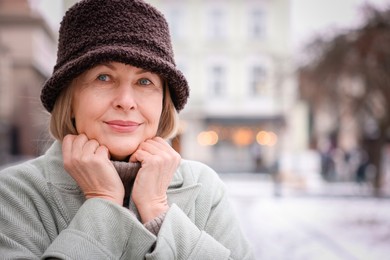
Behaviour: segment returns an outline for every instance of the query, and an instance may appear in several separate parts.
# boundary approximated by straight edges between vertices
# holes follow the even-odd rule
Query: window
[[[176,8],[172,8],[167,11],[167,18],[171,35],[173,39],[183,39],[185,36],[185,29],[184,31],[185,23],[185,17],[183,9]]]
[[[255,96],[265,95],[265,84],[266,74],[265,70],[262,66],[258,65],[256,65],[251,68],[250,73],[250,89],[249,94]]]
[[[206,26],[207,36],[209,39],[220,40],[226,38],[227,32],[227,19],[225,10],[221,8],[217,8],[213,7],[215,8],[210,9],[208,13],[208,18],[205,20],[207,21],[205,25]]]
[[[265,13],[263,9],[257,8],[254,9],[249,11],[249,22],[248,26],[249,32],[249,36],[253,39],[264,39],[266,35],[266,24]]]
[[[219,65],[215,65],[211,67],[210,88],[211,95],[214,97],[224,97],[226,94],[226,70],[223,66]]]

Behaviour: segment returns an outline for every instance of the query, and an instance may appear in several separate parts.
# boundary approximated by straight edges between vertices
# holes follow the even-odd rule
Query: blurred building
[[[22,0],[0,0],[0,125],[0,164],[38,155],[44,150],[45,144],[48,139],[47,130],[47,118],[44,112],[39,99],[42,84],[50,74],[55,60],[56,45],[57,41],[55,35],[34,5],[34,1]]]
[[[63,9],[65,13],[67,9],[68,9],[73,5],[79,1],[80,0],[62,0],[63,4]]]
[[[296,104],[296,84],[291,57],[290,20],[290,0],[250,0],[242,1],[234,0],[214,1],[198,0],[148,0],[164,13],[170,26],[177,65],[185,74],[192,89],[188,105],[180,114],[182,120],[181,133],[178,137],[183,157],[203,161],[219,171],[241,172],[246,171],[261,171],[268,170],[277,164],[277,160],[288,168],[293,156],[306,148],[307,132],[305,128],[305,119],[306,107]]]

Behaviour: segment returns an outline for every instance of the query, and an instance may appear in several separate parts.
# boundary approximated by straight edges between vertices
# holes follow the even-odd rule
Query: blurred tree
[[[319,37],[312,42],[308,47],[313,55],[307,64],[300,68],[300,81],[302,97],[307,100],[314,110],[319,109],[325,104],[331,108],[332,114],[336,119],[340,119],[348,112],[360,126],[359,134],[360,146],[369,153],[371,162],[377,169],[373,182],[375,192],[379,193],[383,183],[381,152],[387,141],[390,123],[390,75],[390,9],[378,10],[371,6],[367,5],[362,8],[366,13],[366,21],[361,27],[341,33],[329,40]]]

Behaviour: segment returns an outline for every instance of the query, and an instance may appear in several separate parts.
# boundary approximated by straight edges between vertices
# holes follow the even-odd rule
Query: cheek
[[[159,104],[153,108],[155,109],[152,109],[151,116],[152,119],[153,117],[153,123],[157,125],[157,128],[160,121],[162,112],[162,102],[161,102],[156,104]]]
[[[151,94],[153,95],[148,94],[150,95],[145,95],[138,99],[137,104],[138,102],[138,107],[140,112],[144,114],[144,116],[149,118],[151,121],[152,117],[155,121],[155,119],[160,117],[163,105],[162,97],[161,94]]]
[[[73,116],[75,119],[75,123],[76,129],[78,133],[83,133],[88,134],[92,129],[93,131],[93,122],[96,117],[96,113],[97,111],[93,109],[89,109],[93,107],[91,106],[79,106],[75,105],[73,111]]]

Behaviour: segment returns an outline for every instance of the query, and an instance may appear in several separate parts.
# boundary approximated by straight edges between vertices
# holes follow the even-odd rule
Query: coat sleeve
[[[37,176],[30,170],[24,173],[19,171],[15,173],[11,171],[0,173],[0,259],[114,259],[144,259],[146,253],[151,251],[157,238],[147,230],[127,209],[102,199],[90,199],[84,202],[72,219],[69,225],[65,223],[60,225],[58,221],[64,221],[57,218],[61,214],[53,205],[51,193],[44,180]],[[59,226],[67,227],[61,231]],[[122,258],[125,254],[129,258]]]
[[[225,186],[214,171],[206,167],[206,179],[202,181],[202,190],[200,195],[196,199],[196,217],[195,221],[191,220],[177,205],[173,204],[170,208],[166,215],[157,237],[156,247],[154,251],[146,256],[146,260],[169,259],[182,259],[243,260],[255,259],[248,242],[242,233],[239,224],[229,203],[227,195],[225,191]]]
[[[45,252],[44,259],[50,259],[54,258],[63,259],[144,259],[145,254],[150,251],[155,242],[156,237],[152,234],[130,213],[128,209],[102,199],[93,198],[86,201],[79,210],[71,222],[67,229],[63,230]],[[122,257],[126,254],[126,258]]]

